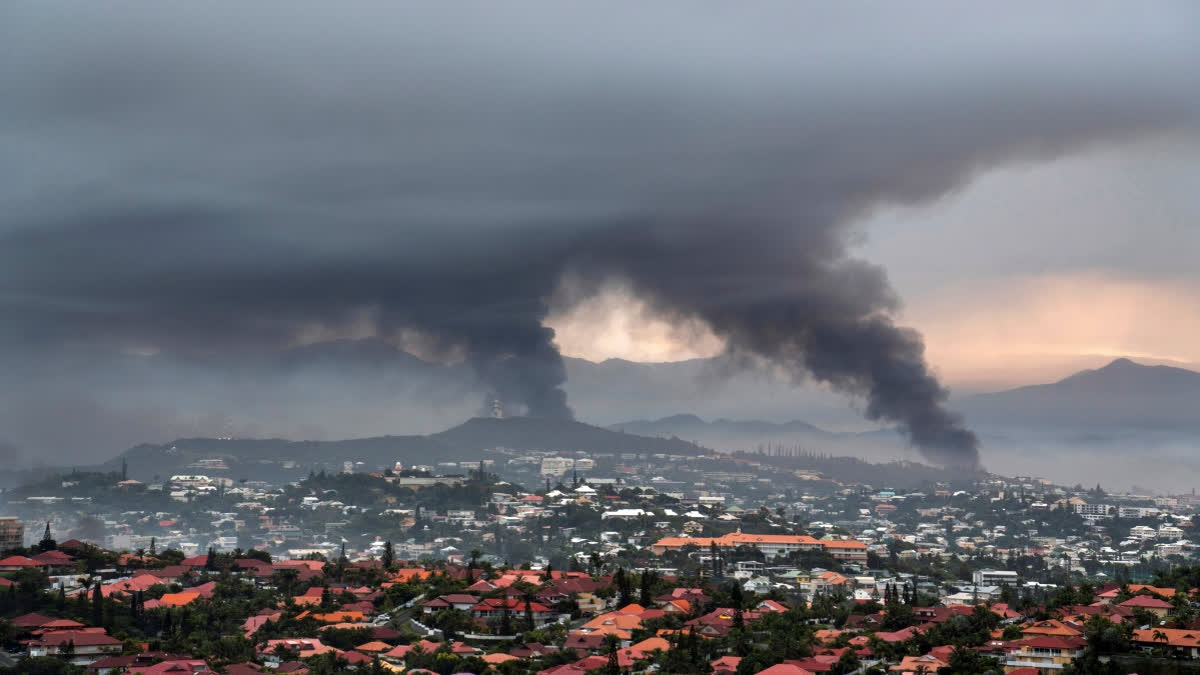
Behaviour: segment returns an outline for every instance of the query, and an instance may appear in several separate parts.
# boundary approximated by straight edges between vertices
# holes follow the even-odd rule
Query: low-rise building
[[[1004,671],[1008,673],[1024,668],[1035,668],[1040,673],[1050,673],[1059,672],[1082,654],[1086,644],[1083,639],[1046,636],[1038,636],[1014,642],[1005,652]]]

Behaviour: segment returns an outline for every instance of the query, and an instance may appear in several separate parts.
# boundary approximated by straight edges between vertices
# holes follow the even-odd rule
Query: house
[[[48,633],[39,638],[30,641],[27,646],[27,652],[30,657],[51,656],[73,649],[74,655],[69,662],[78,665],[87,665],[104,657],[120,652],[122,645],[121,641],[102,632],[65,630]]]
[[[479,603],[479,597],[467,594],[448,594],[430,600],[423,605],[423,614],[429,614],[448,609],[453,609],[461,611],[471,611],[473,607]]]
[[[507,614],[515,620],[519,620],[525,617],[527,611],[532,614],[535,623],[540,624],[550,622],[555,618],[556,614],[552,609],[537,601],[527,602],[518,598],[506,597],[502,598],[485,598],[470,608],[471,613],[475,618],[486,619],[503,616]]]
[[[1172,604],[1159,598],[1149,595],[1138,595],[1119,604],[1118,606],[1135,610],[1141,609],[1149,612],[1160,618],[1165,617],[1173,608]]]
[[[759,675],[816,675],[810,671],[796,665],[785,663],[780,663],[759,672]]]
[[[589,633],[578,631],[573,631],[568,634],[562,649],[569,649],[581,653],[585,653],[598,654],[607,648],[606,639],[606,634],[602,632],[593,632]],[[628,638],[629,632],[624,636]]]
[[[889,672],[904,674],[927,673],[935,673],[940,669],[948,666],[948,663],[930,654],[926,654],[921,656],[905,656],[900,663],[889,668]]]
[[[602,598],[591,592],[582,592],[577,594],[576,599],[578,605],[581,612],[585,614],[594,614],[602,612],[608,607],[607,602]]]
[[[42,635],[56,631],[71,630],[84,630],[88,628],[84,624],[68,619],[56,619],[42,624],[32,631],[34,635]],[[93,631],[97,629],[90,629]]]
[[[145,574],[151,575],[157,578],[160,583],[165,584],[182,583],[187,575],[193,574],[191,567],[180,565],[169,565],[159,569],[146,570]]]
[[[24,614],[9,621],[14,627],[28,629],[34,629],[56,620],[51,617],[49,617],[35,613]]]
[[[74,558],[67,554],[57,550],[51,550],[32,556],[31,560],[48,570],[70,566],[74,564]]]
[[[660,637],[650,637],[620,651],[629,656],[635,661],[651,657],[656,652],[666,652],[670,650],[671,646],[669,642],[665,639]]]
[[[279,661],[278,652],[283,651],[292,651],[298,654],[299,658],[303,659],[330,652],[342,653],[335,648],[324,644],[317,638],[288,638],[268,640],[265,646],[259,650],[260,655],[269,660]]]
[[[273,612],[266,614],[260,614],[253,616],[247,618],[243,624],[244,635],[250,639],[264,624],[277,620],[282,617],[282,612]]]
[[[28,557],[13,555],[0,560],[0,572],[17,571],[22,569],[39,567],[38,563]]]
[[[773,584],[769,578],[765,577],[755,577],[745,581],[742,585],[744,591],[759,594],[766,594],[772,590]]]
[[[1082,631],[1074,627],[1068,625],[1061,621],[1050,619],[1047,620],[1035,622],[1022,629],[1022,634],[1027,637],[1041,636],[1075,638],[1082,636]]]
[[[211,672],[205,661],[196,659],[175,659],[144,666],[132,666],[128,668],[128,673],[142,673],[148,675],[188,675],[194,673],[207,673]]]
[[[1021,668],[1036,668],[1040,671],[1059,671],[1064,666],[1071,663],[1083,653],[1086,643],[1083,639],[1076,637],[1037,636],[1012,643],[1005,649],[1006,654],[1004,663],[1005,673]]]
[[[195,601],[201,597],[199,593],[191,591],[176,593],[166,593],[156,601],[147,601],[145,605],[147,609],[151,609],[159,607],[182,607]]]
[[[232,664],[226,667],[225,671],[225,675],[258,675],[263,672],[263,668],[254,663],[242,663]]]
[[[735,675],[742,658],[742,657],[726,655],[716,659],[710,663],[713,675]]]
[[[809,536],[794,535],[746,534],[739,531],[714,538],[706,537],[670,537],[661,539],[650,546],[651,553],[662,556],[668,550],[682,550],[688,547],[695,547],[701,550],[706,550],[713,546],[732,549],[741,546],[748,546],[759,550],[767,557],[782,557],[797,551],[822,549],[824,542]],[[863,546],[863,557],[865,560],[865,546]]]
[[[89,674],[102,675],[107,675],[111,673],[138,672],[145,672],[144,669],[157,663],[172,661],[187,661],[186,657],[159,652],[145,652],[135,655],[113,656],[105,657],[93,662],[87,667]],[[208,672],[206,671],[191,671],[195,672]],[[176,672],[189,672],[181,670]]]
[[[1184,629],[1152,628],[1148,629],[1134,629],[1131,641],[1145,651],[1149,652],[1160,648],[1175,657],[1200,658],[1200,631]]]

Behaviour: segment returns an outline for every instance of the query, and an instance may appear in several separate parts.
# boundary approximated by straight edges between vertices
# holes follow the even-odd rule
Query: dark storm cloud
[[[0,109],[0,337],[12,359],[48,359],[78,343],[210,355],[277,350],[313,326],[338,327],[369,308],[384,338],[415,331],[426,344],[462,355],[497,396],[536,415],[570,416],[561,387],[566,373],[542,319],[564,274],[598,285],[619,278],[664,312],[703,319],[738,352],[766,358],[866,399],[868,417],[898,424],[934,460],[970,465],[977,461],[975,437],[941,406],[946,394],[924,363],[921,339],[888,318],[898,304],[881,270],[847,256],[854,219],[878,204],[932,201],[998,163],[1047,159],[1089,144],[1155,133],[1192,132],[1196,119],[1197,10],[1190,4],[1062,5],[1014,15],[955,4],[811,10],[790,3],[740,8],[663,3],[618,17],[612,7],[542,3],[395,5],[317,8],[294,4],[69,7],[32,3],[5,6]]]

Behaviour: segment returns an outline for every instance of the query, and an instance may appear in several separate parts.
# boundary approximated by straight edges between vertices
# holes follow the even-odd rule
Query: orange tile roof
[[[337,611],[321,614],[313,614],[312,617],[318,621],[325,623],[360,622],[365,621],[366,617],[364,613],[359,611]]]
[[[735,547],[740,545],[771,544],[809,546],[819,546],[829,549],[866,549],[867,545],[854,539],[838,540],[821,540],[805,535],[750,534],[750,533],[735,532],[716,537],[664,537],[651,546],[665,548],[681,548],[692,545],[702,548],[711,547],[714,543],[719,547]]]
[[[163,595],[160,599],[162,605],[177,607],[186,605],[194,601],[200,597],[198,593],[184,592],[178,593],[168,593]]]
[[[399,570],[392,576],[391,580],[397,582],[404,582],[416,580],[426,580],[431,574],[431,572],[422,568],[408,568]]]
[[[1072,628],[1057,620],[1049,619],[1050,620],[1039,621],[1022,629],[1022,634],[1027,635],[1041,635],[1071,637],[1075,637],[1081,635],[1081,631]]]
[[[1150,629],[1134,629],[1133,634],[1133,641],[1148,644],[1164,644],[1174,647],[1185,647],[1200,648],[1200,631],[1194,630],[1158,628]],[[1166,639],[1165,643],[1156,638],[1155,633],[1161,633]]]
[[[624,651],[635,659],[640,659],[644,658],[654,651],[668,652],[671,646],[667,640],[661,637],[650,637],[632,645]]]
[[[642,620],[640,616],[633,614],[622,614],[613,612],[598,616],[585,623],[582,627],[597,632],[605,628],[614,628],[626,630],[632,630],[641,628],[642,624]]]

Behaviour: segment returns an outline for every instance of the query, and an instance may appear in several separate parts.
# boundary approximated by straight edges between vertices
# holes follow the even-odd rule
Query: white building
[[[604,512],[601,515],[602,520],[607,519],[614,518],[626,520],[637,518],[651,514],[641,508],[629,508],[627,509],[617,509]]]
[[[1164,524],[1158,528],[1157,535],[1157,539],[1172,540],[1177,540],[1183,537],[1184,533],[1181,528],[1171,525]]]
[[[1150,539],[1155,539],[1158,535],[1157,531],[1152,527],[1141,525],[1133,527],[1130,531],[1130,538],[1144,541]]]
[[[1157,516],[1160,512],[1159,508],[1153,507],[1120,506],[1118,510],[1118,516],[1122,519],[1137,519]]]
[[[1087,517],[1089,516],[1107,518],[1113,515],[1115,508],[1109,505],[1103,504],[1097,504],[1079,503],[1074,505],[1075,513]]]
[[[973,584],[977,586],[997,586],[1007,584],[1013,587],[1017,586],[1018,576],[1016,571],[983,569],[974,572],[972,578]]]
[[[576,460],[572,458],[551,456],[543,458],[540,467],[540,472],[542,476],[553,477],[560,477],[564,475],[568,472],[576,469]]]

